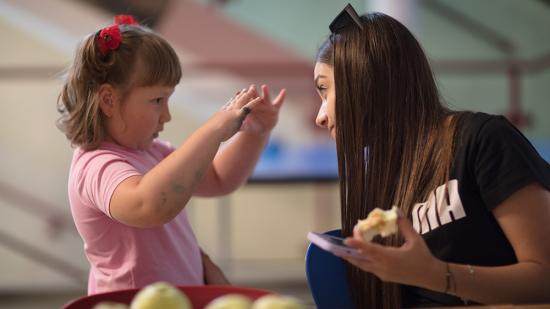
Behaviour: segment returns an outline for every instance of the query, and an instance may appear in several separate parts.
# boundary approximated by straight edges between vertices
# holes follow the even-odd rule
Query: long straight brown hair
[[[349,236],[358,219],[363,219],[375,207],[388,209],[396,204],[409,218],[414,204],[426,200],[431,191],[448,181],[458,114],[449,110],[442,105],[432,71],[421,46],[405,26],[388,16],[377,12],[361,16],[363,31],[353,24],[331,35],[320,48],[316,61],[331,65],[334,71],[336,98],[335,108],[336,138],[340,184],[342,235]],[[373,275],[350,265],[348,270],[355,305],[359,308],[398,308],[402,305],[399,285],[383,282]],[[375,241],[392,246],[402,245],[403,241],[399,235]]]

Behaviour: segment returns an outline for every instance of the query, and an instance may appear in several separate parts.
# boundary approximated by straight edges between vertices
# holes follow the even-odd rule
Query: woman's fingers
[[[373,268],[373,266],[372,262],[366,259],[359,259],[348,256],[342,256],[341,258],[347,261],[351,264],[365,271],[372,272]]]
[[[417,239],[421,236],[415,231],[413,226],[411,222],[404,216],[400,213],[397,220],[398,230],[400,231],[403,236],[405,240],[405,242],[409,242]]]
[[[363,238],[362,234],[359,229],[357,224],[356,226],[355,224],[353,231],[353,236],[355,239],[362,240]]]

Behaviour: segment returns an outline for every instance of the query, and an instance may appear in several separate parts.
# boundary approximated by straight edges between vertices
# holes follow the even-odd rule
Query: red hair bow
[[[100,51],[103,56],[107,55],[110,50],[115,50],[119,48],[122,39],[121,32],[119,25],[139,25],[133,17],[129,15],[118,15],[114,17],[114,25],[109,26],[104,28],[99,32],[98,37],[98,42]]]
[[[116,50],[120,46],[121,40],[121,33],[118,25],[114,25],[103,28],[99,33],[98,38],[99,48],[102,55],[105,56],[111,50]]]
[[[117,25],[138,25],[137,21],[135,20],[133,16],[129,15],[118,15],[114,17],[114,23]]]

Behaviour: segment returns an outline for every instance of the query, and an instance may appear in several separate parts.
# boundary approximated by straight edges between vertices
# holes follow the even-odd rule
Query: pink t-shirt
[[[84,242],[84,249],[91,266],[88,285],[88,294],[92,294],[120,289],[139,288],[158,280],[181,285],[195,285],[204,284],[200,250],[184,209],[171,222],[155,228],[134,228],[119,222],[110,216],[109,203],[113,192],[122,181],[131,176],[143,175],[174,150],[172,147],[156,140],[148,150],[134,150],[110,143],[104,143],[96,150],[86,152],[78,148],[74,151],[69,178],[68,189],[71,211],[78,231]]]

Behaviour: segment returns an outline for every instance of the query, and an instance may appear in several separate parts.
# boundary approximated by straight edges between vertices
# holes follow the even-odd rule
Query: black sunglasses
[[[363,31],[363,25],[359,16],[351,4],[348,3],[344,9],[340,12],[330,24],[329,27],[331,33],[335,33],[345,27],[351,22],[355,23]]]

